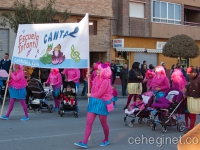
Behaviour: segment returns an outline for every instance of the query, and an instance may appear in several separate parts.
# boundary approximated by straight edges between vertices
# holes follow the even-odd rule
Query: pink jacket
[[[118,91],[115,89],[114,88],[112,93],[113,97],[117,97],[118,95]]]
[[[14,71],[11,75],[11,78],[9,82],[9,87],[14,87],[16,89],[22,89],[26,87],[27,86],[27,82],[25,78],[24,72],[21,68],[19,71],[15,72]]]
[[[97,98],[108,101],[112,99],[112,88],[110,83],[110,79],[100,79],[99,75],[98,77],[97,75],[93,81],[92,80],[91,87],[91,97]]]
[[[46,84],[53,84],[53,87],[56,88],[60,88],[62,84],[62,77],[60,73],[55,74],[51,73],[50,73],[48,78],[46,82]]]
[[[65,75],[67,80],[70,80],[76,83],[79,83],[80,75],[80,70],[78,69],[64,69],[62,73],[63,74]]]
[[[143,109],[145,106],[143,102],[144,101],[138,101],[140,102],[136,101],[134,102],[129,106],[133,109],[136,107],[134,106],[138,106],[139,109]]]
[[[170,87],[169,81],[167,77],[168,76],[158,78],[157,76],[153,76],[155,77],[153,78],[151,83],[150,86],[152,89],[153,90],[157,89],[155,88],[158,87],[162,89],[159,91],[166,92]]]

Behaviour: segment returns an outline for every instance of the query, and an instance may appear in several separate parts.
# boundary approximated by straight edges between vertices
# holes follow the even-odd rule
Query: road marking
[[[4,142],[19,141],[26,140],[39,139],[46,138],[61,137],[66,136],[79,135],[80,134],[81,135],[85,133],[83,132],[79,133],[67,134],[51,135],[47,136],[31,137],[23,138],[12,139],[4,140],[0,140],[1,143]],[[129,128],[119,128],[117,129],[110,129],[110,131],[115,131],[120,130],[131,129]],[[92,133],[97,133],[101,132],[102,134],[102,130],[100,131],[92,131]]]

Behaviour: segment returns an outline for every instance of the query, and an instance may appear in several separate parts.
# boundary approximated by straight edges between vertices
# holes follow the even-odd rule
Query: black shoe
[[[124,96],[127,96],[127,94],[124,94]]]
[[[126,107],[125,105],[124,110],[127,109],[127,105]]]

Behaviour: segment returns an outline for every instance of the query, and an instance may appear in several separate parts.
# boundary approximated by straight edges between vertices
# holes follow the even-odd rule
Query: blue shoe
[[[56,110],[58,113],[59,108],[55,108],[55,112]]]
[[[114,105],[114,108],[116,108],[116,105]]]
[[[106,146],[110,143],[109,142],[107,139],[107,141],[103,140],[102,141],[100,144],[100,146],[103,146],[101,147]]]
[[[74,143],[74,144],[79,147],[81,147],[87,149],[87,144],[85,144],[81,141],[80,141],[76,143]]]
[[[9,117],[5,116],[1,116],[0,118],[4,120],[9,120]]]
[[[23,118],[19,120],[24,121],[30,120],[29,119],[29,117],[23,117]]]

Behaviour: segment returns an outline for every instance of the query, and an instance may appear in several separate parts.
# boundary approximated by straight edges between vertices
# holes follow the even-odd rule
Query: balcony
[[[197,7],[185,5],[184,8],[184,25],[193,26],[200,26],[200,7]]]
[[[191,37],[195,40],[200,40],[200,33],[199,35],[200,31],[200,24],[196,23],[195,26],[190,26],[195,24],[192,23],[189,24],[191,25],[179,25],[169,24],[157,23],[151,22],[150,33],[150,37],[159,38],[171,38],[173,36],[180,34],[185,34]],[[187,22],[188,24],[190,23],[188,22]],[[199,25],[197,27],[197,24]]]

